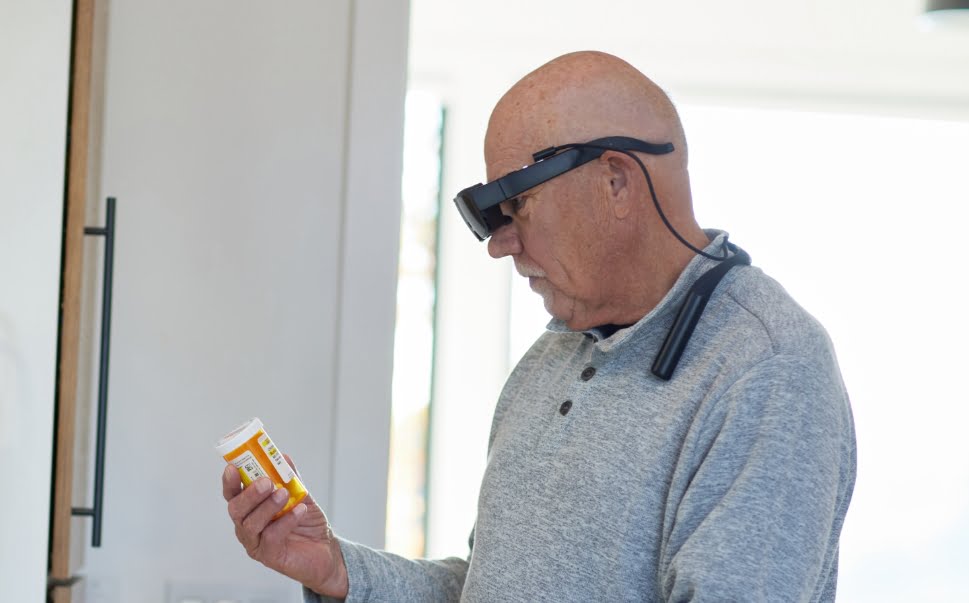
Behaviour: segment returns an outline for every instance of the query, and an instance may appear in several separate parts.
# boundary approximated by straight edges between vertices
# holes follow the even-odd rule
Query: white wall
[[[95,56],[95,125],[88,224],[102,225],[104,196],[118,197],[103,536],[101,549],[90,549],[90,518],[75,518],[75,566],[85,579],[75,593],[79,602],[164,602],[177,595],[297,602],[299,588],[249,559],[235,540],[218,484],[223,464],[213,448],[214,440],[249,416],[260,415],[278,444],[298,460],[305,481],[342,535],[377,547],[383,544],[395,300],[408,5],[367,0],[273,3],[223,1],[151,3],[100,2]],[[0,448],[5,458],[29,458],[29,466],[1,511],[3,600],[41,601],[45,591],[67,97],[71,3],[26,7],[5,2],[0,17],[0,71],[3,91],[0,126]],[[102,239],[87,238],[80,367],[96,371]],[[92,429],[96,379],[81,375],[80,447],[74,506],[91,506]]]
[[[7,2],[0,4],[0,201],[0,458],[6,459],[8,491],[0,503],[0,577],[4,601],[43,601],[46,588],[50,481],[63,197],[63,175],[65,154],[71,5],[70,1],[37,3]]]
[[[226,2],[111,3],[108,14],[100,195],[119,198],[103,547],[88,551],[81,572],[88,575],[88,602],[161,601],[177,592],[239,597],[261,594],[274,601],[298,601],[295,585],[250,560],[235,540],[217,484],[222,464],[212,447],[216,438],[249,416],[260,416],[281,448],[296,458],[305,481],[342,536],[377,546],[382,545],[385,502],[407,24],[406,2],[389,9],[371,0],[275,4]]]
[[[103,535],[102,548],[89,550],[79,572],[87,576],[87,596],[92,603],[163,602],[166,590],[186,584],[215,585],[229,598],[232,584],[268,588],[276,599],[286,592],[284,581],[249,560],[235,541],[215,482],[220,460],[211,447],[215,439],[249,416],[260,416],[278,444],[300,461],[305,481],[324,504],[330,494],[329,452],[336,330],[349,34],[349,1],[314,7],[299,2],[288,12],[266,5],[219,2],[113,3],[108,8],[100,200],[109,195],[118,199]]]
[[[390,421],[390,409],[400,220],[403,131],[409,13],[408,1],[357,0],[353,5],[349,109],[347,125],[342,262],[341,266],[339,332],[334,344],[337,360],[333,423],[328,425],[334,441],[329,458],[332,468],[332,493],[327,513],[341,535],[375,546],[384,546]]]

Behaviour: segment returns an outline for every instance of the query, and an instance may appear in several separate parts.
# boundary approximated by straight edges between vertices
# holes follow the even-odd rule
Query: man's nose
[[[491,256],[496,259],[510,255],[516,255],[521,253],[522,249],[522,244],[515,225],[510,219],[508,222],[494,231],[488,242],[488,251]]]

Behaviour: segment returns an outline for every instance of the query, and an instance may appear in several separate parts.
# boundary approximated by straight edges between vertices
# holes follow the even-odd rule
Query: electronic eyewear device
[[[605,151],[614,150],[629,154],[633,151],[656,155],[669,154],[675,149],[672,143],[652,143],[624,136],[614,136],[597,139],[586,143],[573,143],[547,148],[533,154],[534,163],[512,172],[486,184],[477,184],[459,192],[454,201],[465,222],[477,238],[483,242],[499,228],[511,220],[501,212],[500,204],[510,200],[536,186],[600,157]]]

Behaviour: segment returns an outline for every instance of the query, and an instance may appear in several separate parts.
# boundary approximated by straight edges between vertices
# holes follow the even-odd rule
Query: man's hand
[[[243,490],[237,468],[227,464],[222,477],[223,496],[228,503],[228,513],[234,524],[236,537],[245,548],[250,557],[295,580],[319,594],[344,599],[348,591],[347,571],[341,551],[323,512],[310,495],[275,522],[271,519],[287,504],[288,492],[279,488],[274,494],[272,482],[267,478],[261,478]],[[294,464],[287,454],[286,459],[295,468]]]

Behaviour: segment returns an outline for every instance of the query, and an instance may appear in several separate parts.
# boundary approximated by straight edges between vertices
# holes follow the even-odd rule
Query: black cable
[[[749,265],[751,260],[748,254],[734,244],[727,244],[723,249],[732,248],[734,255],[705,272],[696,280],[687,293],[651,368],[651,372],[660,379],[670,380],[699,321],[707,304],[721,280],[736,265]]]
[[[684,245],[697,254],[715,261],[723,261],[729,258],[727,246],[727,234],[724,238],[723,255],[719,256],[712,255],[694,246],[689,242],[673,227],[660,206],[649,172],[640,158],[629,150],[609,146],[586,143],[575,143],[555,147],[553,153],[572,148],[591,148],[606,151],[610,150],[620,152],[632,158],[638,164],[646,179],[653,203],[661,219],[669,231]]]

